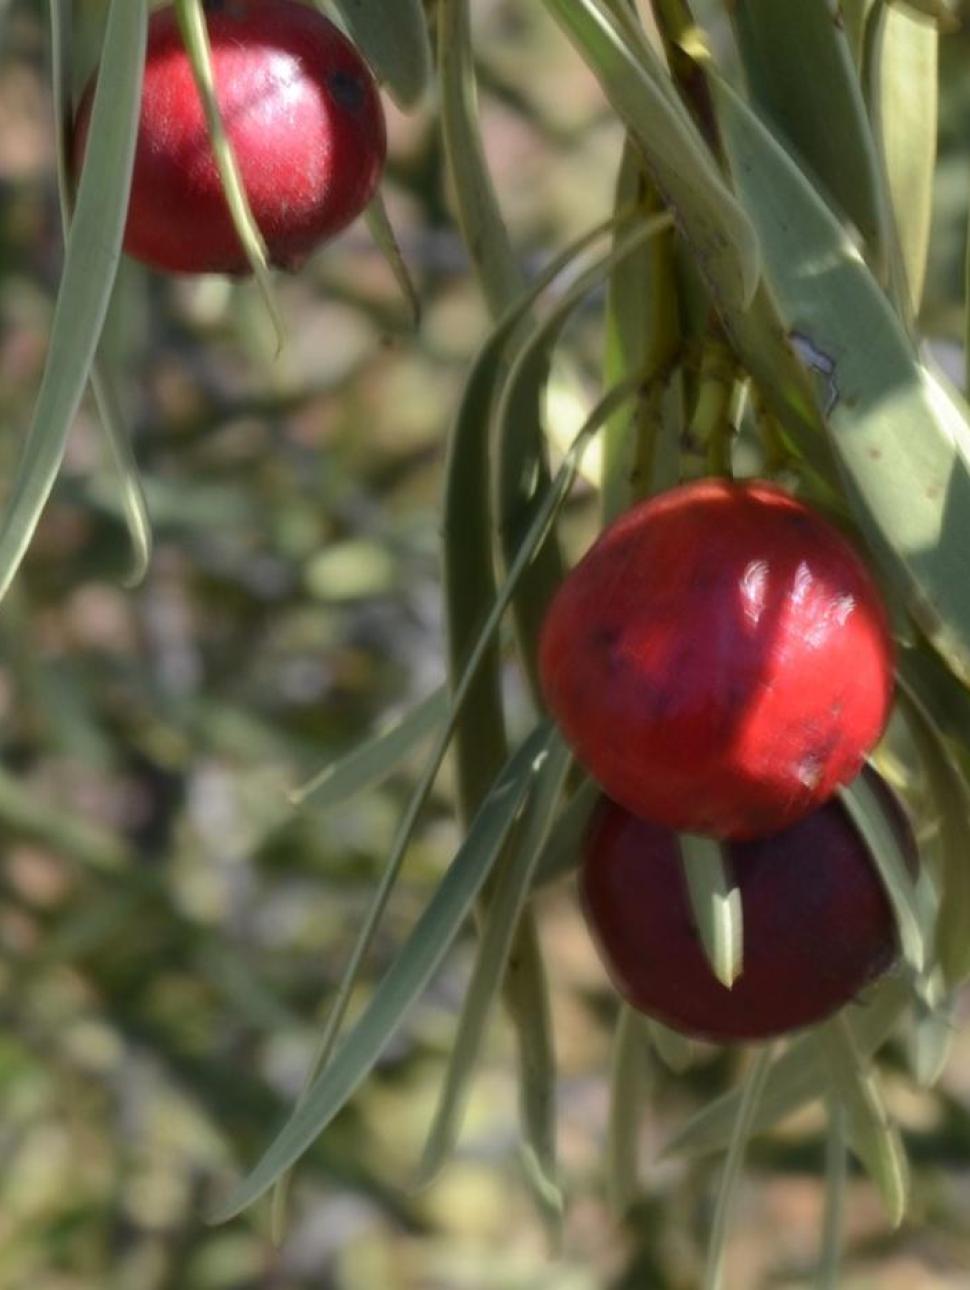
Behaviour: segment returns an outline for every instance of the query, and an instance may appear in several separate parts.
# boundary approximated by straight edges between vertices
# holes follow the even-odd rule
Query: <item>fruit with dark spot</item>
[[[767,838],[723,844],[726,867],[740,891],[743,923],[743,969],[730,991],[715,978],[704,954],[692,916],[675,833],[639,819],[604,797],[593,815],[585,839],[580,885],[586,919],[616,990],[635,1008],[681,1032],[719,1042],[761,1039],[810,1025],[839,1010],[892,965],[898,952],[894,918],[881,881],[844,807],[836,798],[782,832]],[[916,847],[911,827],[897,799],[877,775],[865,771],[884,804],[914,874],[917,866]]]
[[[297,0],[233,0],[205,7],[217,99],[250,204],[274,265],[296,269],[315,247],[347,226],[371,200],[382,172],[386,148],[384,115],[374,80],[355,48],[326,17]],[[124,244],[126,252],[157,269],[176,272],[248,272],[248,265],[229,213],[210,144],[202,105],[171,6],[151,15],[134,172]],[[93,79],[80,101],[74,135],[74,165],[78,173],[86,146],[94,89]]]
[[[682,486],[635,506],[607,530],[565,580],[551,604],[541,636],[540,667],[546,700],[578,758],[609,795],[636,814],[672,829],[740,839],[775,833],[816,808],[856,775],[885,727],[892,695],[894,654],[884,608],[872,576],[847,538],[815,511],[771,484],[707,479]]]

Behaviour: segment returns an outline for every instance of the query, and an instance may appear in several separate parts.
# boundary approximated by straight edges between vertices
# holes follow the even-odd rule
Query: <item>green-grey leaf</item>
[[[743,918],[740,891],[729,879],[720,843],[709,838],[681,833],[679,840],[684,871],[692,912],[706,957],[716,978],[729,989],[742,971],[743,937]]]
[[[827,1099],[829,1122],[826,1138],[825,1204],[818,1271],[814,1284],[814,1290],[838,1290],[844,1237],[845,1199],[848,1159],[846,1115],[843,1106],[833,1095]]]
[[[658,189],[677,210],[679,220],[717,297],[737,307],[746,307],[754,296],[760,273],[758,241],[751,224],[726,184],[704,140],[674,95],[666,68],[646,41],[634,42],[600,0],[544,0],[548,9],[562,26],[599,80],[609,101],[641,148]]]
[[[551,736],[548,726],[538,726],[514,754],[483,803],[462,846],[357,1023],[347,1033],[330,1063],[324,1068],[254,1169],[218,1211],[213,1221],[222,1221],[241,1211],[265,1192],[300,1156],[343,1107],[372,1068],[413,1004],[420,997],[466,918],[504,844],[548,754]]]
[[[151,524],[130,441],[123,419],[115,375],[103,354],[96,354],[92,362],[91,383],[97,404],[104,443],[120,482],[122,507],[132,543],[132,562],[126,580],[127,585],[135,586],[144,578],[150,562],[152,545]],[[73,184],[69,162],[71,59],[71,12],[68,0],[50,0],[53,99],[56,135],[57,179],[63,231],[66,242],[70,226]]]
[[[419,1186],[431,1182],[453,1149],[460,1129],[462,1112],[494,1003],[507,968],[515,932],[527,898],[537,858],[546,840],[572,757],[560,738],[555,737],[539,774],[521,825],[513,839],[511,856],[505,859],[490,893],[475,964],[466,992],[445,1078],[419,1170]]]
[[[419,326],[421,315],[421,302],[389,218],[383,198],[379,191],[372,199],[365,211],[365,218],[372,237],[388,263],[407,306],[413,327]]]
[[[682,1074],[693,1066],[695,1058],[695,1046],[692,1040],[659,1022],[651,1020],[648,1024],[648,1030],[653,1046],[663,1062],[674,1074]]]
[[[68,432],[85,389],[104,321],[121,250],[133,161],[142,76],[147,12],[146,0],[112,0],[105,35],[101,66],[75,214],[68,237],[64,267],[53,320],[46,364],[31,424],[21,451],[12,488],[0,525],[0,597],[5,595],[26,551],[61,464]]]
[[[929,999],[917,999],[915,1021],[907,1037],[910,1064],[917,1082],[924,1088],[932,1088],[938,1081],[947,1063],[957,1032],[956,1013],[957,997],[955,992],[947,995],[942,971],[937,970],[930,978]]]
[[[792,145],[823,184],[840,209],[854,222],[878,263],[885,263],[889,230],[885,189],[862,91],[845,33],[833,18],[830,0],[801,0],[795,5],[779,5],[776,0],[742,0],[732,7],[732,17],[745,71],[754,102]]]
[[[705,1290],[720,1290],[723,1283],[724,1264],[730,1220],[746,1148],[751,1135],[757,1110],[763,1093],[771,1062],[772,1050],[770,1046],[762,1049],[755,1057],[740,1090],[738,1109],[731,1135],[727,1157],[720,1179],[708,1247],[703,1286]]]
[[[792,1042],[792,1046],[773,1063],[752,1132],[767,1132],[779,1121],[806,1103],[824,1094],[827,1086],[825,1064],[819,1057],[814,1032]],[[876,988],[867,1002],[847,1009],[847,1015],[862,1056],[869,1057],[881,1047],[893,1032],[911,997],[910,989],[900,980],[887,979]],[[732,1091],[710,1102],[681,1127],[665,1147],[664,1155],[684,1154],[700,1155],[726,1149],[739,1104],[738,1092]]]
[[[535,886],[540,887],[559,879],[576,868],[580,861],[583,839],[590,816],[602,795],[600,786],[588,778],[577,788],[552,830],[538,862],[535,877]]]
[[[862,69],[867,25],[876,0],[841,0],[840,6],[847,40],[857,69]]]
[[[398,720],[365,741],[346,756],[327,766],[305,784],[290,794],[290,800],[297,806],[313,796],[317,807],[328,807],[344,803],[358,794],[382,782],[414,747],[441,726],[447,718],[450,704],[446,687],[441,687],[430,694]]]
[[[908,1194],[909,1174],[905,1153],[898,1133],[888,1117],[874,1072],[866,1066],[866,1061],[844,1017],[840,1016],[819,1029],[817,1038],[827,1069],[834,1094],[846,1109],[851,1147],[879,1190],[893,1226],[898,1226],[905,1212]]]
[[[880,798],[864,775],[860,775],[849,785],[838,790],[840,799],[862,839],[884,886],[894,914],[901,948],[905,959],[917,973],[921,972],[927,959],[914,882],[909,873],[906,859],[893,825]]]
[[[932,21],[899,5],[883,3],[877,16],[870,65],[870,91],[874,129],[880,146],[890,194],[912,317],[918,313],[924,284],[929,247],[937,134],[938,102],[938,29]]]
[[[899,321],[845,233],[784,149],[724,81],[712,77],[724,138],[743,201],[760,235],[766,272],[786,328],[795,336],[804,360],[819,376],[819,399],[826,407],[830,438],[854,515],[877,556],[908,602],[915,618],[959,678],[970,680],[970,581],[963,575],[970,543],[970,432],[963,409],[935,375],[922,367]]]
[[[606,1154],[606,1173],[609,1202],[613,1213],[622,1217],[634,1202],[639,1190],[638,1166],[639,1120],[643,1107],[646,1088],[647,1056],[645,1019],[624,1003],[618,1014],[613,1040]]]
[[[415,107],[428,88],[431,72],[431,55],[426,21],[421,0],[334,0],[350,34],[377,76],[400,107],[406,109]]]

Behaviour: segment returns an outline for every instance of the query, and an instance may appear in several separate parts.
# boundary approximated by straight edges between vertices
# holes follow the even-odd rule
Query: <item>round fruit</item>
[[[884,609],[872,577],[847,539],[819,514],[769,483],[702,480],[669,491],[635,507],[610,527],[564,581],[548,612],[541,639],[540,666],[546,701],[580,760],[610,796],[638,815],[677,830],[735,838],[773,834],[809,812],[857,774],[888,719],[893,680],[893,650]]]
[[[346,227],[370,201],[380,177],[386,149],[384,116],[374,80],[353,45],[319,12],[295,0],[219,0],[205,6],[217,98],[253,213],[274,264],[295,269],[320,242]],[[167,7],[151,15],[132,187],[124,244],[130,255],[156,268],[168,271],[246,273],[249,267],[231,220],[210,144],[203,109],[172,7]],[[93,79],[84,92],[77,114],[74,141],[75,172],[79,171],[86,143],[94,91]]]
[[[724,844],[725,864],[740,892],[743,922],[743,969],[730,991],[715,978],[707,961],[692,916],[675,833],[635,817],[605,797],[595,811],[585,839],[580,884],[587,921],[616,989],[632,1006],[684,1033],[721,1042],[761,1039],[816,1023],[847,1003],[891,965],[898,954],[895,924],[887,896],[862,840],[837,798],[782,832],[768,838]],[[916,847],[910,825],[897,800],[879,777],[866,771],[885,805],[912,869],[917,869]]]

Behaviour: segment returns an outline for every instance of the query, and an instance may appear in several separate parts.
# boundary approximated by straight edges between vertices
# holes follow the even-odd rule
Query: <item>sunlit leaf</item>
[[[732,167],[746,207],[759,232],[768,276],[787,330],[797,336],[804,361],[817,373],[820,403],[825,407],[831,440],[855,518],[920,625],[959,678],[970,679],[970,581],[963,574],[970,537],[969,431],[964,410],[933,374],[923,368],[900,323],[846,235],[792,159],[725,83],[712,77]]]
[[[739,888],[732,883],[726,867],[721,844],[708,838],[682,833],[679,840],[690,905],[704,951],[715,977],[729,989],[742,971],[743,943],[743,913]]]

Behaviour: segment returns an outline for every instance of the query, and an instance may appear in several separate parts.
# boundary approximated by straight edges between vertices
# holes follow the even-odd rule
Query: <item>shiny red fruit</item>
[[[386,154],[385,121],[375,81],[353,45],[319,12],[295,0],[210,0],[206,12],[218,103],[238,161],[250,204],[274,265],[295,269],[321,241],[339,232],[361,212],[376,191]],[[248,272],[248,265],[231,220],[218,175],[200,100],[172,7],[151,15],[135,164],[124,246],[130,255],[158,269],[175,272]],[[93,80],[84,92],[77,115],[74,142],[75,170],[79,169],[86,143],[94,89]]]
[[[580,761],[611,796],[639,816],[679,830],[735,839],[775,833],[814,809],[856,774],[886,725],[893,686],[893,648],[879,592],[862,560],[844,536],[814,510],[768,483],[703,480],[677,488],[634,507],[609,528],[565,580],[550,607],[541,636],[540,665],[546,701]]]
[[[768,838],[724,844],[725,864],[740,891],[743,921],[743,971],[730,991],[715,978],[706,959],[693,921],[675,833],[641,820],[604,797],[594,814],[585,839],[580,885],[587,921],[617,991],[635,1008],[686,1034],[721,1042],[762,1039],[813,1024],[835,1012],[891,966],[898,953],[894,918],[882,884],[860,837],[837,798],[785,830]],[[917,862],[913,832],[897,800],[875,773],[867,772],[887,807],[896,832],[915,873]]]

